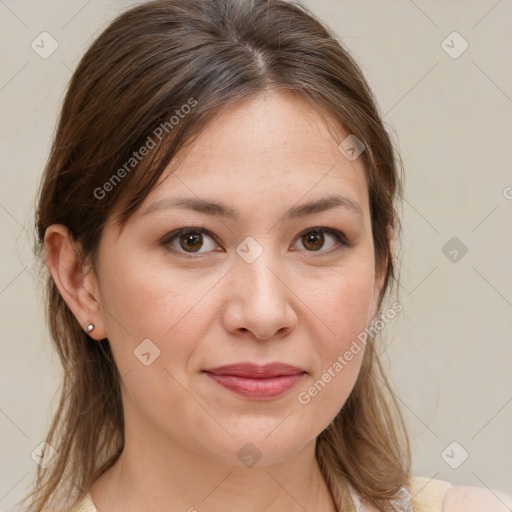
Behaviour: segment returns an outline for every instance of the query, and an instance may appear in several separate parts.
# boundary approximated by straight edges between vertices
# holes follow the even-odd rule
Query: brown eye
[[[160,243],[170,251],[184,257],[188,257],[192,258],[194,254],[203,254],[222,251],[218,246],[213,237],[208,231],[202,228],[185,228],[175,231],[164,237]],[[329,253],[353,245],[346,240],[343,233],[331,228],[313,228],[299,235],[296,243],[300,242],[307,252],[314,253]],[[332,241],[329,245],[329,239]],[[327,248],[323,247],[327,244]]]
[[[302,244],[308,252],[321,252],[319,253],[330,252],[339,248],[351,245],[346,239],[342,233],[336,230],[329,228],[316,228],[299,235],[299,240],[302,241]],[[334,240],[327,249],[322,249],[329,239],[330,238]]]
[[[205,230],[198,228],[193,229],[189,228],[184,228],[171,233],[162,240],[161,244],[174,252],[176,252],[184,256],[195,253],[200,254],[210,251],[214,251],[217,246],[211,235],[208,234]],[[201,251],[205,247],[207,248]]]
[[[194,252],[197,252],[200,248],[202,244],[202,233],[187,233],[179,236],[179,241],[180,247],[186,250],[190,249]]]
[[[318,231],[314,232],[310,232],[302,236],[304,246],[308,249],[315,251],[321,249],[324,243],[324,237],[323,233]]]

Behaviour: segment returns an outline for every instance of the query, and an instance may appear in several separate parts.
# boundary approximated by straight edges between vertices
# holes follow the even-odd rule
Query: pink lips
[[[211,369],[205,370],[205,373],[219,384],[228,389],[236,393],[245,397],[260,400],[267,400],[281,396],[296,385],[306,372],[300,368],[281,363],[272,363],[265,365],[257,365],[250,363],[238,363],[240,364],[227,365]]]

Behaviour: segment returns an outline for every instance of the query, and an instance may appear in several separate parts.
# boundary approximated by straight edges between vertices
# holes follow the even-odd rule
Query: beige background
[[[391,373],[408,422],[414,453],[414,474],[495,488],[512,493],[512,285],[511,281],[512,207],[511,139],[512,127],[512,74],[510,65],[512,1],[508,0],[463,1],[368,1],[312,0],[307,2],[340,36],[362,66],[401,151],[406,170],[400,299],[405,308],[384,332]],[[64,91],[73,69],[92,40],[130,2],[89,0],[49,1],[0,0],[1,57],[0,78],[2,172],[0,194],[1,249],[0,286],[1,324],[1,377],[0,418],[1,436],[0,511],[12,510],[35,474],[35,464],[30,454],[43,439],[60,374],[59,363],[52,351],[43,318],[43,308],[37,295],[31,244],[34,195],[49,149]],[[56,51],[44,60],[31,47],[31,42],[45,30],[59,43]],[[453,236],[468,248],[461,258],[460,247],[449,245],[444,254],[442,249]],[[460,463],[464,449],[470,456],[455,470],[449,466]],[[469,47],[456,58],[466,40]]]

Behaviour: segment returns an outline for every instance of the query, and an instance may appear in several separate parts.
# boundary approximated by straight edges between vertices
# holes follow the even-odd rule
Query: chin
[[[246,468],[269,466],[285,462],[294,456],[310,442],[314,443],[315,437],[311,437],[311,434],[298,437],[297,430],[289,425],[284,429],[284,423],[276,428],[275,424],[271,429],[267,429],[263,432],[252,429],[241,430],[236,433],[231,430],[232,438],[226,435],[219,439],[213,439],[204,447],[215,460],[224,464]],[[290,435],[293,430],[295,435]],[[281,432],[277,431],[281,428]]]

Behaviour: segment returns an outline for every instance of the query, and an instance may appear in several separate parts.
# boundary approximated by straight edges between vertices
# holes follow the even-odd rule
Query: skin
[[[506,494],[497,490],[462,485],[458,486],[453,485],[446,493],[443,505],[443,511],[452,512],[510,512],[512,509],[512,496]]]
[[[352,390],[361,366],[364,347],[307,405],[298,402],[297,393],[308,389],[344,353],[377,313],[377,300],[383,276],[375,273],[367,184],[361,159],[350,162],[337,147],[349,133],[332,133],[308,104],[294,95],[273,93],[260,96],[225,110],[184,153],[176,170],[165,174],[121,232],[112,215],[102,232],[97,269],[79,267],[65,225],[50,225],[45,236],[46,260],[60,292],[81,325],[95,324],[91,337],[98,340],[108,337],[122,380],[122,395],[125,417],[125,449],[118,462],[93,484],[90,491],[97,509],[106,512],[151,510],[262,511],[336,510],[314,455],[316,437],[330,424]],[[297,386],[283,396],[265,402],[247,399],[221,387],[201,370],[247,360],[259,364],[278,361],[300,367],[307,372]],[[191,197],[224,202],[239,213],[237,220],[175,208],[142,213],[157,200],[172,197]],[[347,195],[360,206],[361,215],[340,206],[293,220],[283,219],[289,208],[334,194]],[[209,231],[191,248],[177,237],[163,246],[162,239],[177,229],[201,227]],[[312,244],[302,232],[322,226],[340,231],[352,245],[346,248],[327,232]],[[147,338],[159,349],[161,354],[146,367],[133,352]],[[264,251],[250,264],[235,251],[250,236]],[[246,467],[236,454],[249,441],[262,457],[253,467]]]

